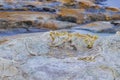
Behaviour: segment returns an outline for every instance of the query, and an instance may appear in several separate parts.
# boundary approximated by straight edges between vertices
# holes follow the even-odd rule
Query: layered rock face
[[[120,67],[119,60],[119,51],[120,53],[119,46],[120,36],[119,32],[115,35],[102,38],[97,38],[96,36],[86,35],[82,35],[77,33],[57,32],[47,32],[45,33],[37,33],[31,34],[21,35],[5,38],[0,40],[0,75],[1,73],[0,78],[2,80],[62,80],[91,80],[119,80],[120,78],[120,74],[119,65]]]
[[[24,0],[26,1],[20,0],[21,1],[15,0],[1,0],[0,3],[0,32],[9,31],[7,30],[15,31],[13,30],[19,31],[20,29],[24,30],[21,32],[32,32],[31,30],[34,28],[39,30],[43,28],[52,30],[63,29],[74,27],[78,25],[87,23],[91,22],[100,21],[104,21],[119,20],[120,18],[120,10],[119,8],[109,7],[102,7],[95,3],[100,2],[96,0],[85,0],[87,1],[81,0],[43,0]],[[116,32],[116,29],[115,31],[112,32]],[[105,26],[104,28],[106,28]]]
[[[56,15],[48,13],[38,12],[22,11],[24,12],[1,12],[0,19],[1,17],[0,24],[1,24],[0,29],[7,29],[20,28],[24,28],[28,30],[29,32],[29,28],[44,28],[53,29],[68,28],[76,25],[75,23],[65,22],[54,20],[56,16]],[[60,25],[57,25],[58,24]]]

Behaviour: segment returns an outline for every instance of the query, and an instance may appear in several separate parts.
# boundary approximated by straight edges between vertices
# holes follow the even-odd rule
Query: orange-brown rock
[[[69,5],[73,5],[75,1],[73,0],[57,0],[57,1],[62,3],[65,4]]]
[[[74,9],[62,8],[63,9],[59,9],[61,10],[57,13],[62,20],[65,21],[63,20],[77,23],[83,23],[84,19],[84,13],[82,13],[86,11],[83,9]]]
[[[56,20],[51,20],[53,19],[49,20],[38,20],[38,22],[36,26],[39,28],[46,28],[54,30],[58,29],[62,29],[69,28],[76,26],[77,24],[69,22],[65,22]]]
[[[87,0],[76,0],[78,4],[79,8],[84,8],[84,9],[88,8],[92,8],[99,9],[100,7],[92,2],[93,1]]]
[[[107,7],[104,9],[115,12],[119,12],[120,10],[119,8],[111,7]]]
[[[101,21],[106,20],[106,15],[101,13],[95,14],[89,13],[91,14],[87,14],[88,19],[91,21]]]
[[[26,28],[33,27],[36,23],[35,24],[36,20],[41,19],[46,20],[55,18],[55,15],[49,13],[35,12],[25,11],[19,12],[21,11],[17,12],[0,12],[0,29],[4,29],[15,28],[23,28],[21,27]]]
[[[85,9],[75,9],[65,8],[61,8],[59,12],[56,14],[63,16],[76,16],[80,14],[81,12],[85,12]]]
[[[2,24],[0,25],[3,25],[3,22],[9,23],[10,26],[11,24],[11,22],[20,23],[22,25],[21,23],[28,24],[33,24],[30,26],[37,25],[40,27],[40,28],[44,26],[46,28],[55,29],[59,28],[64,27],[65,28],[69,26],[68,24],[66,27],[66,22],[70,22],[77,24],[81,24],[93,21],[99,21],[108,20],[106,21],[112,20],[116,20],[120,19],[120,17],[118,13],[116,16],[116,11],[119,11],[116,8],[106,7],[106,11],[103,7],[103,9],[96,4],[95,5],[95,0],[32,0],[34,1],[26,0],[19,0],[21,1],[15,0],[0,0],[4,2],[2,3],[0,2],[0,9],[1,11],[5,11],[11,9],[13,12],[4,12],[0,12],[0,17]],[[50,9],[57,11],[55,14],[51,13],[39,12],[33,12],[30,10],[37,11],[42,11],[42,8],[45,11],[49,11],[49,9]],[[56,4],[54,5],[60,4],[55,2],[61,2],[59,7],[59,5],[57,7],[53,7],[53,9],[52,9],[51,5],[54,6],[53,2],[54,3]],[[110,10],[115,14],[112,14],[108,11]],[[9,3],[8,6],[7,8],[6,6],[6,2],[7,3]],[[68,4],[71,6],[64,5],[60,5],[63,4]],[[5,27],[7,25],[5,25],[1,27]],[[19,12],[15,12],[14,11],[17,11],[19,10]],[[4,8],[4,6],[6,7],[6,10]],[[63,27],[63,22],[65,24]],[[60,26],[60,24],[62,24],[61,27]],[[16,5],[19,4],[19,6]],[[5,3],[5,5],[4,4],[3,3]]]
[[[34,12],[26,11],[20,12],[20,11],[18,12],[0,12],[0,29],[4,29],[19,28],[23,28],[28,29],[32,27],[41,28],[57,29],[68,28],[72,27],[76,25],[75,23],[65,22],[55,20],[56,16],[55,14],[46,13],[42,12]]]
[[[42,12],[38,12],[24,11],[21,11],[17,12],[0,12],[0,19],[13,20],[18,21],[31,20],[36,20],[37,18],[48,19],[52,19],[56,17],[56,15],[54,14]]]
[[[120,14],[115,14],[111,16],[111,19],[114,20],[120,20]]]

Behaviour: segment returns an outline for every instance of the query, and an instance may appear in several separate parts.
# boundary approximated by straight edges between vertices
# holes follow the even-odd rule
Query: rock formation
[[[62,80],[67,80],[65,79],[72,80],[87,80],[89,79],[94,80],[98,79],[99,80],[119,80],[120,78],[119,65],[120,67],[119,60],[119,54],[120,50],[119,49],[120,37],[119,32],[115,35],[102,38],[98,38],[95,36],[86,35],[82,35],[77,33],[57,32],[47,32],[45,33],[37,33],[31,34],[21,35],[10,37],[5,38],[0,40],[0,75],[1,73],[0,78],[2,80]]]
[[[100,3],[107,0],[0,0],[0,80],[120,80],[120,54],[119,56],[120,50],[120,12],[120,8],[113,7],[109,6],[100,6]],[[112,36],[103,36],[91,35],[88,33],[84,34],[80,33],[81,30],[90,31],[95,34],[96,33],[112,33]],[[80,32],[75,32],[74,28]],[[23,34],[17,34],[19,33],[25,33]],[[13,34],[15,36],[9,36]],[[37,32],[39,33],[32,33]]]

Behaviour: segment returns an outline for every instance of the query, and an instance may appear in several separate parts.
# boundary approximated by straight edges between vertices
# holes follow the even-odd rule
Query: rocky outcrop
[[[63,79],[76,80],[87,80],[89,79],[94,80],[98,79],[99,80],[118,80],[120,79],[119,58],[119,42],[120,37],[119,32],[115,35],[97,39],[97,37],[88,35],[82,35],[77,33],[57,32],[48,32],[46,33],[37,33],[31,34],[21,35],[10,37],[5,38],[0,40],[0,75],[1,73],[0,78],[2,80],[59,80]],[[91,46],[89,45],[92,44]]]
[[[79,26],[78,29],[87,30],[94,32],[117,32],[117,34],[112,36],[100,37],[95,36],[87,34],[82,34],[74,32],[69,33],[62,30],[46,32],[34,33],[25,34],[13,36],[5,37],[0,37],[0,80],[120,80],[120,54],[119,56],[120,50],[120,34],[119,30],[120,24],[119,20],[120,18],[120,9],[111,7],[102,7],[97,4],[98,3],[106,0],[20,0],[0,0],[0,35],[5,32],[7,32],[11,31],[16,32],[21,31],[22,33],[35,31],[40,31],[40,29],[53,30],[69,28]],[[84,24],[80,26],[77,24]],[[89,23],[85,24],[84,23]]]
[[[31,29],[31,28],[35,28],[39,29],[43,28],[52,29],[58,29],[69,28],[77,25],[78,24],[67,22],[65,22],[59,21],[55,19],[56,17],[56,15],[55,14],[40,12],[36,12],[24,11],[21,11],[17,12],[0,12],[0,29],[1,29],[0,31],[3,31],[13,29],[19,29],[17,28],[26,29],[28,31],[32,30]]]
[[[102,9],[92,9],[94,8],[86,9],[77,9],[71,8],[73,9],[69,8],[62,8],[58,11],[60,12],[55,13],[59,16],[57,16],[57,20],[65,21],[72,22],[79,24],[80,24],[96,21],[106,21],[115,20],[119,20],[120,19],[119,15],[120,17],[119,11],[114,11],[106,9],[102,8],[104,9],[100,8]]]
[[[22,1],[24,0],[19,1],[15,0],[1,0],[0,5],[0,11],[1,9],[0,16],[0,32],[11,30],[13,31],[15,29],[16,31],[21,29],[25,31],[22,32],[31,32],[31,27],[32,29],[34,28],[38,31],[43,28],[52,30],[70,28],[75,26],[78,24],[82,24],[91,22],[96,21],[102,21],[119,20],[120,18],[120,12],[119,8],[109,7],[101,7],[96,4],[97,0],[59,0],[45,0],[47,1],[41,0],[33,0],[35,1],[28,0]],[[8,12],[11,11],[13,12]]]
[[[35,71],[35,75],[33,72],[33,76],[31,76],[31,72],[29,72],[29,67],[27,71],[26,67],[29,63],[25,61],[31,60],[29,59],[33,60],[38,57],[39,58],[35,60],[44,59],[42,60],[46,59],[46,63],[49,63],[49,59],[46,58],[48,57],[52,57],[53,55],[53,59],[61,58],[65,56],[69,56],[66,49],[68,48],[68,50],[74,50],[71,52],[75,52],[77,48],[77,50],[83,51],[83,49],[86,49],[91,48],[93,43],[96,38],[97,37],[86,35],[82,35],[75,33],[71,34],[64,32],[65,33],[55,32],[47,32],[49,33],[39,34],[27,35],[26,37],[24,36],[20,37],[20,36],[16,38],[15,37],[8,39],[4,39],[0,40],[1,43],[0,48],[1,56],[0,58],[1,58],[0,62],[1,66],[1,71],[0,69],[1,74],[0,79],[4,80],[8,79],[13,80],[24,79],[22,80],[30,79],[37,80],[42,79],[40,80],[48,79],[50,79],[49,78],[46,73],[47,72],[39,72]],[[54,71],[56,72],[52,72],[53,77],[54,75],[53,79],[57,79],[55,78],[60,75],[61,79],[63,74],[64,76],[64,72],[62,71],[59,73],[59,71]],[[80,40],[80,43],[78,44],[75,42],[78,41]],[[58,49],[60,49],[61,47],[60,54]],[[45,64],[41,62],[40,64]],[[58,72],[58,74],[55,74],[57,72]],[[63,76],[63,78],[67,78],[65,77]],[[62,54],[63,49],[64,51]],[[90,39],[90,41],[87,40]],[[44,57],[41,56],[47,56]],[[38,66],[36,65],[34,65],[34,66]],[[79,37],[78,39],[76,38]],[[51,59],[50,62],[51,64]],[[41,68],[42,70],[42,65]],[[51,70],[50,73],[51,75]],[[39,74],[41,75],[36,75]],[[20,48],[21,46],[21,50]],[[4,47],[4,51],[3,49]],[[40,55],[41,57],[40,59]],[[45,68],[44,66],[43,68]],[[56,53],[57,52],[59,53]],[[65,52],[65,55],[64,53]],[[60,56],[57,56],[58,55]],[[58,60],[59,62],[59,59]],[[56,64],[56,61],[55,62]],[[52,69],[52,66],[51,67]],[[51,78],[52,80],[52,77]]]

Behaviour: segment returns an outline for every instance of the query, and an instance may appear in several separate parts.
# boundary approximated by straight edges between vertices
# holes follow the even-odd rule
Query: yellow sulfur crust
[[[74,37],[80,38],[84,40],[84,41],[87,45],[87,48],[92,48],[94,43],[97,39],[98,37],[97,36],[93,36],[88,34],[83,34],[75,33],[61,32],[52,32],[54,31],[50,32],[50,36],[52,40],[52,42],[54,42],[56,38],[63,37],[64,37],[61,42],[63,42],[61,44],[64,42],[68,42],[69,41]],[[59,43],[59,42],[58,41],[58,43]]]

